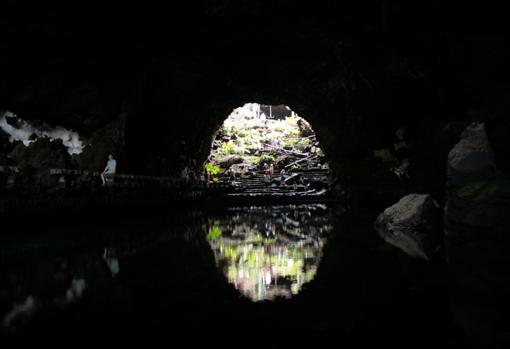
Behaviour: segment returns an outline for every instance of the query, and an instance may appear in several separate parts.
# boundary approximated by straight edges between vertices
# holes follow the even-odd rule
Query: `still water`
[[[228,281],[243,295],[255,301],[272,300],[278,297],[289,298],[298,293],[304,284],[313,280],[321,260],[323,247],[327,240],[327,233],[333,229],[329,210],[323,204],[312,205],[273,207],[253,207],[248,211],[241,209],[231,209],[231,215],[209,219],[207,239],[214,253],[217,267],[222,271]]]
[[[11,339],[98,337],[105,335],[126,341],[126,333],[147,336],[177,334],[200,331],[242,333],[256,329],[267,334],[282,331],[343,335],[347,338],[359,338],[367,331],[386,340],[395,326],[405,331],[398,338],[403,341],[422,332],[421,325],[443,333],[449,326],[447,295],[442,272],[444,266],[412,260],[380,239],[372,228],[372,214],[339,217],[335,210],[323,204],[220,208],[213,210],[184,210],[163,215],[140,215],[96,221],[91,217],[83,222],[57,221],[49,227],[2,235],[0,249],[0,334]]]

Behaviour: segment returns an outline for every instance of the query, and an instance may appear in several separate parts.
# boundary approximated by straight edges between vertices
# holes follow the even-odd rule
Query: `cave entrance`
[[[285,105],[266,105],[255,103],[249,103],[237,108],[226,118],[213,139],[210,155],[204,165],[209,183],[227,183],[236,188],[238,193],[254,195],[261,194],[287,195],[323,195],[327,193],[332,181],[331,171],[325,155],[314,131],[308,122]]]

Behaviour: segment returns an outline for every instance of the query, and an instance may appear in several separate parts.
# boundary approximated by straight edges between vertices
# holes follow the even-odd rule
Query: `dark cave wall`
[[[508,36],[499,11],[439,2],[415,2],[363,1],[327,2],[320,6],[301,7],[285,0],[270,5],[257,1],[214,1],[207,5],[185,5],[165,10],[155,7],[142,8],[125,4],[94,5],[79,2],[71,8],[53,8],[21,2],[9,2],[10,7],[0,15],[0,24],[8,29],[0,51],[0,108],[15,112],[21,117],[61,125],[78,131],[92,143],[74,166],[90,169],[100,169],[109,150],[117,155],[121,172],[166,175],[176,175],[194,159],[198,168],[207,155],[213,134],[232,109],[248,102],[287,105],[311,122],[342,183],[371,190],[386,191],[396,198],[409,189],[441,195],[444,189],[446,155],[465,125],[474,120],[484,120],[502,170],[508,171],[507,151],[508,109],[506,95],[509,91],[507,62],[510,55],[506,46]],[[413,142],[411,180],[403,184],[373,154],[374,149],[392,149],[395,129],[408,126]]]

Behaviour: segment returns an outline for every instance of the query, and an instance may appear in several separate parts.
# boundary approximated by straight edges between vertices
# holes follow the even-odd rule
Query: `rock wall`
[[[506,85],[492,77],[505,74],[510,53],[505,51],[507,34],[496,27],[501,11],[449,4],[427,3],[408,5],[401,3],[358,1],[331,2],[320,6],[302,6],[285,0],[272,5],[255,0],[242,5],[229,1],[198,5],[178,4],[170,10],[128,5],[94,7],[87,3],[57,7],[30,4],[30,14],[24,0],[10,3],[0,15],[0,22],[8,29],[0,56],[0,108],[11,111],[28,120],[38,120],[75,130],[92,144],[78,162],[78,167],[97,170],[109,151],[117,152],[122,172],[161,175],[178,175],[184,167],[194,166],[199,171],[209,152],[213,135],[231,110],[248,102],[288,105],[311,123],[343,186],[384,197],[383,207],[410,192],[430,192],[439,198],[445,173],[443,164],[453,139],[470,120],[484,120],[491,131],[508,128],[505,99]],[[374,150],[385,149],[395,156],[395,131],[403,127],[409,130],[410,150],[409,179],[396,177],[391,169],[403,165],[401,159],[386,163],[374,156]],[[506,151],[509,139],[496,133],[495,147]],[[474,33],[464,23],[485,23],[486,32]],[[510,168],[504,159],[503,169]],[[125,121],[117,123],[122,114]]]
[[[453,316],[458,325],[465,331],[477,346],[504,346],[503,342],[508,344],[508,329],[510,305],[508,298],[510,291],[510,279],[507,267],[510,263],[508,251],[510,247],[510,183],[507,177],[500,172],[495,162],[495,156],[487,135],[485,125],[480,123],[473,123],[464,130],[459,141],[449,153],[447,166],[448,170],[447,197],[444,220],[446,254],[450,271]]]

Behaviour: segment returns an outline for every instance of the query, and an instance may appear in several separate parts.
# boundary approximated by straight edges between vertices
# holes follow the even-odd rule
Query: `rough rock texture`
[[[1,130],[0,131],[0,165],[8,165],[8,159],[7,155],[12,151],[12,143],[9,142],[9,139],[7,134]]]
[[[460,142],[450,151],[448,158],[448,165],[447,202],[445,218],[445,230],[447,241],[458,239],[473,238],[504,237],[510,230],[510,189],[508,179],[498,170],[494,161],[494,154],[488,141],[484,124],[472,124],[462,133]]]
[[[117,118],[92,134],[92,136],[85,147],[83,151],[77,158],[80,167],[87,170],[98,171],[102,171],[105,166],[108,154],[112,153],[117,160],[118,166],[118,171],[122,172],[122,169],[126,167],[124,163],[125,156],[125,127],[126,117],[125,113],[121,113]]]
[[[510,284],[508,269],[510,258],[508,251],[510,247],[510,182],[498,169],[494,161],[494,155],[483,124],[472,124],[462,133],[460,141],[451,151],[448,157],[447,203],[445,210],[444,223],[446,252],[451,276],[452,303],[455,320],[470,336],[479,345],[501,345],[508,334],[508,328],[504,328],[504,324],[508,324]]]
[[[25,188],[29,185],[38,183],[44,186],[54,186],[55,177],[50,176],[49,171],[52,168],[71,168],[71,158],[61,140],[59,139],[53,141],[45,137],[41,137],[31,143],[28,147],[19,142],[12,151],[11,156],[20,170],[26,176],[20,176],[22,183],[17,183]],[[34,175],[38,176],[39,180],[30,180]]]
[[[243,159],[240,155],[234,154],[235,155],[230,155],[225,157],[218,162],[219,166],[224,169],[229,169],[232,165],[237,164],[243,163]]]
[[[484,123],[473,123],[465,129],[461,135],[461,139],[450,152],[448,156],[448,166],[447,171],[448,175],[449,185],[454,186],[459,186],[476,178],[491,179],[497,175],[493,151],[488,141]]]
[[[410,192],[436,193],[430,190],[438,173],[444,172],[444,159],[423,165],[423,158],[410,158],[419,170],[410,169],[411,181],[416,173],[423,174],[419,189],[399,189],[403,185],[390,170],[393,165],[380,165],[372,155],[374,149],[391,148],[394,131],[404,126],[419,135],[429,132],[437,139],[437,130],[430,122],[467,120],[466,110],[476,105],[481,120],[489,119],[488,106],[501,105],[493,122],[506,122],[506,96],[500,90],[507,87],[492,81],[494,76],[503,76],[509,60],[505,35],[487,41],[487,34],[476,34],[452,23],[452,17],[469,24],[474,19],[495,24],[491,17],[501,15],[502,11],[483,11],[465,4],[454,6],[445,2],[397,3],[362,0],[338,1],[312,6],[283,0],[276,4],[260,1],[215,1],[194,5],[182,2],[167,10],[158,7],[130,6],[127,2],[114,6],[69,5],[27,4],[26,0],[9,2],[12,8],[1,11],[0,22],[7,30],[0,55],[0,108],[13,111],[26,120],[38,120],[76,130],[88,139],[122,114],[126,112],[124,151],[127,158],[118,164],[127,166],[122,172],[149,174],[178,173],[191,163],[180,158],[195,159],[195,167],[201,170],[209,152],[212,138],[223,120],[233,109],[247,102],[288,105],[310,122],[335,170],[346,184],[363,186],[369,191],[382,190],[393,195],[391,202]],[[413,143],[413,155],[431,157],[438,154],[430,137],[424,137],[421,150]],[[98,158],[84,161],[84,168],[95,168],[106,156],[94,148]],[[501,149],[505,148],[507,137],[501,137]]]
[[[440,217],[437,203],[427,194],[409,194],[401,199],[398,203],[386,209],[378,217],[375,223],[375,227],[383,239],[389,243],[401,249],[410,256],[429,260],[440,247],[439,229]]]

